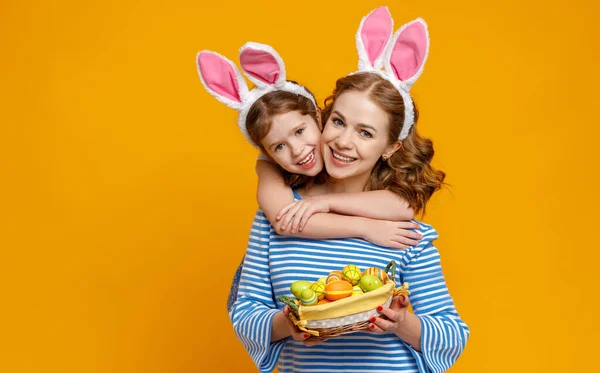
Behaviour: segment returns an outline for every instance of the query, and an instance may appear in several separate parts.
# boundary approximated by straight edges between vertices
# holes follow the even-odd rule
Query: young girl
[[[441,268],[439,253],[432,242],[437,238],[437,232],[430,226],[421,223],[418,230],[424,235],[418,245],[402,251],[374,245],[357,239],[317,240],[281,236],[274,232],[264,214],[259,209],[253,225],[239,287],[230,315],[234,330],[261,372],[269,372],[278,365],[279,372],[327,371],[376,372],[442,372],[449,369],[462,352],[469,336],[469,329],[459,316],[447,288]],[[402,27],[389,45],[389,36],[380,32],[381,26],[392,28],[387,9],[378,9],[364,19],[358,33],[361,68],[358,73],[339,79],[323,115],[325,126],[321,139],[325,167],[331,178],[321,192],[334,193],[346,192],[357,193],[367,189],[379,190],[387,188],[404,197],[416,211],[424,209],[433,192],[440,188],[445,175],[430,165],[433,154],[432,142],[418,135],[415,126],[418,117],[408,90],[420,74],[428,52],[429,40],[425,23],[419,20]],[[384,304],[376,309],[386,318],[372,317],[368,332],[344,335],[329,341],[308,340],[309,336],[296,329],[289,319],[282,303],[275,299],[280,295],[289,295],[289,286],[294,280],[319,278],[350,263],[363,267],[384,267],[391,259],[399,263],[399,272],[393,276],[397,283],[409,282],[411,286],[410,300],[414,313],[407,312],[408,300],[397,296],[387,308]],[[293,192],[297,200],[316,193],[314,189],[301,188]],[[387,64],[385,72],[378,69],[378,62]]]
[[[248,140],[261,151],[262,156],[257,163],[259,178],[258,199],[261,207],[278,233],[282,234],[316,238],[360,237],[377,244],[403,249],[416,244],[421,236],[411,230],[419,226],[409,221],[413,216],[413,211],[403,199],[388,190],[346,194],[333,198],[322,198],[309,209],[285,209],[279,214],[285,217],[280,222],[276,217],[281,208],[293,196],[289,187],[305,186],[309,189],[321,190],[324,186],[323,161],[320,146],[321,129],[320,112],[311,93],[305,88],[294,82],[286,80],[283,62],[275,50],[267,45],[249,42],[240,49],[240,63],[245,75],[257,86],[249,92],[241,74],[232,62],[214,52],[202,51],[197,56],[198,71],[202,82],[207,90],[220,101],[239,111],[238,125]],[[309,221],[308,217],[317,212],[324,212]],[[289,221],[294,218],[290,231],[286,230]],[[277,173],[277,179],[271,177],[269,173]],[[261,181],[264,174],[266,182]]]

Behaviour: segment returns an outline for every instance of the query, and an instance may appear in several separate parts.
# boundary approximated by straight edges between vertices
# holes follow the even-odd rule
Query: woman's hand
[[[307,333],[300,330],[295,326],[293,322],[289,317],[290,310],[288,306],[284,306],[283,313],[284,314],[287,326],[290,332],[291,336],[294,340],[302,342],[306,346],[310,347],[322,343],[327,339],[315,339],[315,338],[308,340],[310,338],[310,334]]]
[[[393,333],[400,336],[406,316],[409,303],[408,299],[405,296],[401,295],[393,298],[392,302],[389,307],[384,306],[380,306],[376,309],[387,318],[387,320],[380,317],[373,316],[370,320],[369,329],[371,332],[380,334],[387,333]]]
[[[405,249],[417,245],[422,236],[421,234],[411,231],[411,229],[418,229],[420,224],[408,221],[403,221],[399,222],[380,220],[372,220],[367,223],[362,238],[377,245],[399,249]]]
[[[330,212],[330,207],[326,198],[314,197],[310,197],[293,202],[283,207],[277,215],[276,220],[280,221],[281,230],[284,232],[291,223],[290,233],[302,232],[309,218],[316,213],[326,213]]]

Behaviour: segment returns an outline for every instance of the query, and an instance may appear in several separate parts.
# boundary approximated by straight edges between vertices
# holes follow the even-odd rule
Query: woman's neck
[[[327,185],[327,189],[328,193],[350,193],[363,192],[366,182],[363,178],[357,179],[351,178],[347,178],[349,179],[337,180],[332,179]]]

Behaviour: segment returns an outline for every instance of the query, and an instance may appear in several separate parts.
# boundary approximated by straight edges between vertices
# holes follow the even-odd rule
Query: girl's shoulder
[[[304,198],[316,196],[323,195],[327,193],[327,186],[323,184],[316,185],[312,185],[310,188],[306,188],[305,186],[293,189],[295,199],[300,200]]]

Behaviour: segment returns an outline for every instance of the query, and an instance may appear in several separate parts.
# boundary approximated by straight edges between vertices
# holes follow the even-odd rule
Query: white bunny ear
[[[356,40],[359,57],[359,70],[364,71],[370,71],[382,69],[386,50],[392,34],[393,26],[393,21],[390,13],[387,7],[379,7],[371,12],[362,19],[356,35]]]
[[[219,101],[231,108],[240,109],[245,98],[248,94],[248,88],[246,83],[238,68],[228,59],[215,52],[204,50],[197,54],[196,61],[199,76],[205,88]]]
[[[401,27],[394,35],[393,41],[388,50],[385,67],[388,74],[392,74],[397,80],[401,81],[404,89],[408,91],[419,77],[421,74],[428,56],[430,43],[428,30],[426,22],[423,19],[419,18]]]
[[[286,70],[282,58],[271,46],[253,42],[247,42],[240,50],[240,64],[246,76],[258,87],[273,86],[273,85],[280,86],[286,81]]]

